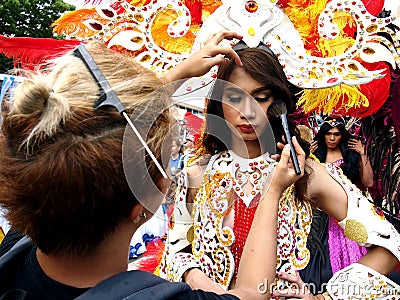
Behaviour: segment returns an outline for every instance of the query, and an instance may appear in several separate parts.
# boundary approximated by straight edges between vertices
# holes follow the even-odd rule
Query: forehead
[[[340,134],[340,130],[336,127],[332,128],[326,133],[335,133],[339,132]]]
[[[246,72],[244,68],[240,67],[236,67],[233,71],[229,77],[228,81],[237,86],[235,87],[232,85],[227,85],[225,86],[225,90],[233,91],[238,92],[246,92],[250,94],[251,94],[255,91],[260,89],[263,87],[262,83],[254,79],[251,75]]]

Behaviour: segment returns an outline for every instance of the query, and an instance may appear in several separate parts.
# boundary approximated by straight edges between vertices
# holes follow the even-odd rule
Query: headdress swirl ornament
[[[83,40],[99,40],[120,51],[129,51],[145,66],[157,72],[161,75],[187,57],[190,52],[197,50],[202,42],[206,41],[211,33],[224,29],[237,31],[244,36],[243,40],[251,47],[256,46],[262,41],[269,46],[279,59],[289,81],[295,85],[305,89],[298,104],[307,112],[317,111],[329,114],[332,110],[339,111],[344,115],[365,116],[377,111],[375,104],[372,112],[368,109],[375,96],[361,86],[377,81],[385,87],[379,93],[388,91],[390,75],[388,68],[397,68],[400,64],[400,34],[396,25],[398,19],[393,15],[378,17],[382,10],[384,1],[338,0],[314,0],[302,2],[295,0],[280,1],[268,0],[227,0],[223,1],[195,0],[146,0],[116,1],[101,4],[91,8],[86,7],[66,14],[54,23],[54,29],[56,33]],[[387,96],[381,99],[381,106]]]

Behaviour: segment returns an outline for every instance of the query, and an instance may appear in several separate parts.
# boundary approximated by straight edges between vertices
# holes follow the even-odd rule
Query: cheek
[[[267,102],[269,103],[262,103],[258,109],[257,110],[257,114],[259,115],[259,119],[261,124],[266,126],[269,122],[269,117],[267,113],[269,106],[270,108],[271,103]]]
[[[257,115],[258,115],[260,119],[266,119],[268,121],[270,114],[269,115],[268,110],[272,103],[271,101],[266,101],[268,102],[258,102],[259,105],[256,111],[257,111]]]
[[[224,105],[223,103],[222,107],[223,111],[223,116],[226,122],[229,123],[230,123],[235,120],[239,113],[238,113],[237,109],[234,108],[230,105]]]

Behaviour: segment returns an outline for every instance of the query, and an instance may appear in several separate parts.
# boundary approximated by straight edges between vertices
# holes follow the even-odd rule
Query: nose
[[[256,109],[255,104],[257,104],[255,100],[252,98],[247,96],[246,101],[242,101],[240,109],[241,117],[248,120],[251,119],[255,118],[256,114]]]

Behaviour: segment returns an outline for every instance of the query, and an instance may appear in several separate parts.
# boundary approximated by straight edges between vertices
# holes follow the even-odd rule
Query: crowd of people
[[[98,69],[94,71],[83,57],[77,57],[72,51],[50,63],[45,72],[29,73],[14,93],[12,106],[4,109],[3,134],[0,144],[0,203],[4,208],[11,228],[0,248],[0,289],[1,299],[121,299],[269,299],[273,297],[313,299],[345,299],[370,293],[375,296],[400,295],[399,283],[386,277],[400,262],[400,234],[374,207],[366,190],[370,186],[371,170],[362,145],[343,131],[340,124],[322,126],[313,143],[303,140],[293,121],[289,120],[291,143],[286,140],[281,120],[269,112],[277,100],[283,101],[288,114],[294,109],[293,92],[278,60],[265,44],[250,48],[240,41],[232,47],[219,46],[221,41],[243,38],[235,32],[221,31],[211,37],[201,50],[193,54],[161,78],[129,57],[95,43],[86,45]],[[162,88],[168,83],[204,74],[215,65],[219,66],[217,76],[206,102],[204,131],[192,159],[180,164],[179,144],[172,134],[173,121],[168,109],[171,105],[171,90]],[[155,275],[142,270],[128,271],[128,255],[133,235],[157,212],[174,177],[165,178],[137,135],[141,135],[156,160],[160,162],[166,157],[172,174],[177,176],[173,207],[165,242],[160,248]],[[336,256],[329,247],[332,275],[324,281],[322,289],[315,290],[304,284],[312,280],[313,269],[307,278],[298,275],[311,261],[308,238],[316,211],[325,212],[343,242],[340,249],[354,254],[353,247],[359,251],[355,260],[335,263]],[[103,74],[113,91],[103,91],[93,72]],[[139,133],[129,128],[121,110],[130,115]],[[113,102],[103,106],[103,93],[112,93]],[[291,153],[295,153],[302,173],[296,174]],[[316,264],[315,274],[322,272]]]

